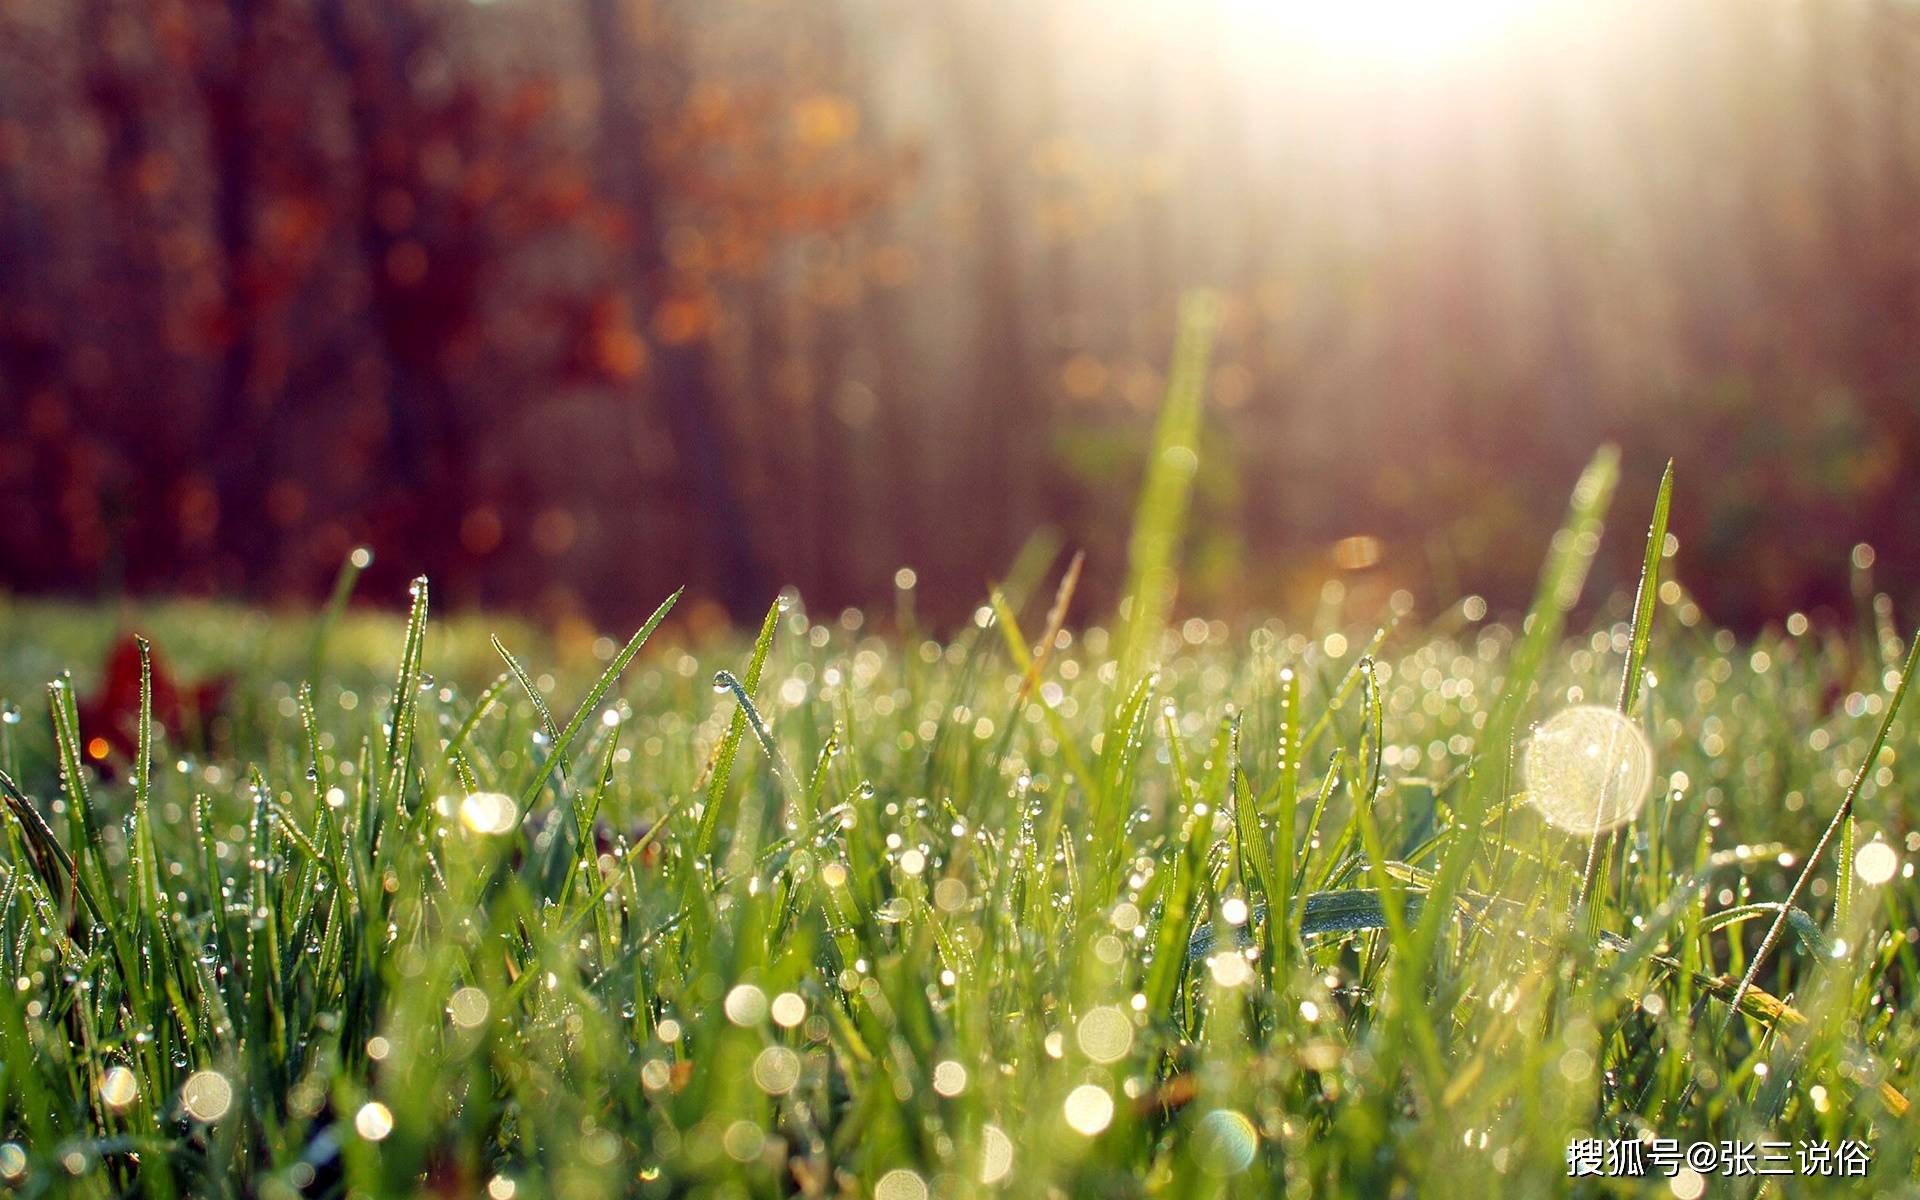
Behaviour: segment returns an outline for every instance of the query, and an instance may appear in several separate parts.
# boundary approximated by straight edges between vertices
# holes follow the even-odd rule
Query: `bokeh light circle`
[[[1894,849],[1883,841],[1874,840],[1861,847],[1855,856],[1854,865],[1857,876],[1866,884],[1876,886],[1882,885],[1892,880],[1900,868],[1900,861]]]
[[[233,1090],[229,1081],[221,1074],[212,1070],[199,1070],[190,1075],[182,1085],[181,1096],[182,1106],[193,1119],[209,1123],[217,1121],[226,1114],[233,1100]]]
[[[1192,1145],[1194,1155],[1201,1168],[1209,1174],[1222,1177],[1238,1174],[1253,1165],[1259,1138],[1252,1123],[1243,1113],[1229,1109],[1216,1109],[1203,1116],[1195,1128]]]
[[[1527,799],[1548,823],[1567,832],[1586,835],[1609,831],[1632,820],[1642,808],[1653,781],[1653,752],[1641,729],[1616,710],[1595,704],[1566,708],[1536,726],[1525,747],[1520,765]]]

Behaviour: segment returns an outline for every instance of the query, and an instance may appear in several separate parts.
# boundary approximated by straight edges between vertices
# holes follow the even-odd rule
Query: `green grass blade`
[[[663,601],[614,657],[589,691],[564,729],[555,736],[548,761],[563,770],[567,755],[581,730],[597,711],[603,700],[659,625],[672,610],[684,589],[676,591]],[[537,798],[548,773],[543,770],[523,790],[520,798],[522,811],[526,811]],[[525,675],[516,668],[516,675]],[[509,666],[514,665],[509,655]]]
[[[337,627],[346,610],[360,575],[372,561],[372,554],[366,547],[359,547],[352,551],[343,562],[338,572],[329,598],[314,626],[308,657],[305,679],[310,682],[319,682],[325,658],[326,647],[332,633]]]
[[[410,607],[402,656],[395,682],[388,737],[385,748],[386,783],[382,795],[398,817],[405,818],[404,784],[412,757],[429,599],[429,581],[423,576],[415,579],[410,586]]]
[[[1646,653],[1649,645],[1659,586],[1660,567],[1666,544],[1673,484],[1673,462],[1669,459],[1659,484],[1635,597],[1627,657],[1623,669],[1618,705],[1622,715],[1631,715],[1639,696],[1644,678]]]
[[[705,808],[696,829],[693,850],[696,859],[710,855],[725,806],[732,768],[740,742],[748,727],[745,707],[737,707],[717,752],[707,786]],[[767,613],[754,643],[742,689],[749,698],[757,694],[764,666],[772,645],[779,621],[787,607],[785,600],[776,600]]]
[[[1599,542],[1602,525],[1618,475],[1618,452],[1607,446],[1594,457],[1575,486],[1567,518],[1553,538],[1532,605],[1522,625],[1523,634],[1512,655],[1502,687],[1477,744],[1478,766],[1468,781],[1463,802],[1456,816],[1455,833],[1443,856],[1434,890],[1441,902],[1424,913],[1405,968],[1422,972],[1443,930],[1441,915],[1463,885],[1480,849],[1483,830],[1482,818],[1491,806],[1495,787],[1505,779],[1504,766],[1512,752],[1517,724],[1552,649],[1557,646],[1565,620],[1579,596]]]
[[[1183,535],[1192,483],[1197,472],[1202,401],[1219,313],[1219,300],[1208,292],[1192,292],[1182,299],[1179,327],[1166,396],[1150,450],[1146,472],[1132,526],[1117,679],[1120,696],[1125,696],[1146,668],[1161,636],[1176,591],[1178,546]]]

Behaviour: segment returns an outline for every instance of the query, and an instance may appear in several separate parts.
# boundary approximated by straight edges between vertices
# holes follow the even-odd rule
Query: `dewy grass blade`
[[[1627,654],[1624,662],[1617,709],[1624,716],[1630,716],[1640,694],[1658,591],[1660,564],[1665,549],[1673,483],[1673,462],[1668,460],[1659,485],[1644,552],[1642,568],[1636,590]],[[1615,834],[1612,830],[1592,835],[1581,890],[1574,908],[1576,914],[1589,907],[1592,898],[1605,892],[1608,855],[1602,851],[1603,844],[1610,851]],[[1593,906],[1589,912],[1589,934],[1597,932],[1601,913]]]
[[[1332,690],[1330,700],[1300,740],[1298,755],[1302,758],[1311,752],[1321,736],[1331,727],[1334,719],[1361,681],[1363,664],[1373,661],[1380,652],[1393,627],[1391,623],[1378,629],[1345,672],[1337,686]]]
[[[511,671],[497,677],[476,699],[472,709],[447,746],[447,755],[451,757],[460,754],[478,726],[494,710],[507,686],[515,677]]]
[[[1277,902],[1269,911],[1268,922],[1273,928],[1273,945],[1277,963],[1275,969],[1291,969],[1294,962],[1293,923],[1290,917],[1300,874],[1296,861],[1296,847],[1299,797],[1297,744],[1300,734],[1298,676],[1290,667],[1280,672],[1280,722],[1276,771],[1273,845],[1271,852],[1277,887]]]
[[[556,772],[564,779],[567,765],[560,756],[554,754],[552,748],[558,745],[560,732],[549,707],[529,673],[521,662],[496,634],[490,637],[490,644],[508,667],[509,674],[519,685],[533,707],[548,745],[548,751],[543,765],[535,773],[535,780],[542,785],[550,774]]]
[[[1100,780],[1089,768],[1064,720],[1041,692],[1038,697],[1038,702],[1073,775],[1097,796]],[[990,602],[1010,656],[1023,678],[1034,673],[1035,665],[1016,617],[1002,592],[995,588],[990,594]]]
[[[385,786],[382,797],[397,818],[405,819],[404,786],[412,756],[428,609],[429,581],[423,576],[415,579],[410,586],[410,607],[401,662],[395,682],[389,729],[385,749]]]
[[[1241,876],[1247,883],[1247,903],[1270,912],[1285,912],[1287,896],[1278,887],[1266,833],[1260,823],[1252,791],[1243,774],[1240,747],[1240,721],[1236,717],[1232,722],[1229,735],[1228,800],[1232,811],[1234,852]],[[1261,925],[1262,953],[1258,968],[1268,989],[1278,993],[1284,987],[1285,977],[1275,975],[1287,968],[1278,951],[1279,939],[1270,920]]]
[[[1639,697],[1645,673],[1645,663],[1657,601],[1661,561],[1665,552],[1674,477],[1673,462],[1669,459],[1659,483],[1635,596],[1627,657],[1624,664],[1617,709],[1624,715],[1631,716]]]
[[[791,799],[799,796],[801,790],[799,782],[775,743],[772,734],[744,686],[730,671],[721,670],[715,673],[715,687],[727,690],[734,696],[769,763]]]
[[[1076,550],[1056,590],[1055,598],[1047,614],[1042,635],[1033,648],[1030,662],[1025,665],[1020,688],[1015,700],[1015,709],[1022,707],[1032,689],[1040,683],[1045,665],[1064,626],[1085,560],[1085,551]],[[1002,595],[997,589],[993,595],[994,606],[1004,620],[1011,620]]]
[[[138,640],[141,670],[133,778],[134,795],[133,834],[129,866],[132,874],[142,942],[152,955],[148,964],[153,988],[165,995],[176,1026],[165,1033],[177,1032],[191,1042],[197,1026],[185,997],[185,987],[178,968],[179,951],[170,903],[159,876],[160,864],[155,840],[152,808],[153,712],[152,648],[144,637]],[[151,1093],[163,1081],[158,1052],[151,1041],[141,1044],[146,1068],[145,1086]],[[161,1027],[161,1012],[154,1013],[154,1024]]]
[[[4,795],[8,809],[22,829],[32,866],[41,886],[50,897],[62,895],[74,885],[76,874],[73,859],[39,812],[37,807],[10,775],[0,770],[0,794]]]
[[[82,756],[76,708],[70,678],[63,677],[48,687],[61,775],[68,799],[72,887],[105,934],[120,978],[136,1011],[148,1009],[149,989],[134,948],[134,942],[115,897],[105,840],[98,822]]]
[[[580,732],[640,650],[679,600],[683,591],[677,590],[660,604],[609,663],[581,703],[565,728],[553,736],[548,762],[564,772],[566,757]],[[520,797],[520,811],[528,811],[537,799],[548,772],[542,769],[523,790]],[[552,727],[551,715],[525,677],[525,672],[507,655],[508,664],[541,709],[548,728]]]
[[[707,786],[705,807],[696,830],[693,848],[695,859],[709,856],[721,820],[739,742],[745,734],[747,726],[746,709],[737,707],[718,750]],[[765,663],[773,642],[779,620],[787,610],[787,602],[780,598],[769,608],[755,641],[743,685],[743,691],[750,697],[757,693]]]

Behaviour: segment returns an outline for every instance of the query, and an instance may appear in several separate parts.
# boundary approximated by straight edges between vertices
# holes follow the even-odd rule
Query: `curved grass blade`
[[[676,589],[650,616],[609,663],[565,727],[555,737],[546,763],[564,768],[567,754],[582,728],[642,647],[678,601],[684,589]],[[527,811],[536,799],[548,776],[548,769],[541,769],[523,790],[520,799],[521,812]],[[509,666],[514,666],[509,655]],[[548,714],[549,729],[552,720]]]
[[[733,694],[770,765],[774,767],[777,776],[791,796],[799,796],[801,789],[797,779],[773,740],[770,730],[740,680],[729,671],[719,670],[714,677],[716,687],[724,688]]]
[[[696,831],[693,849],[696,857],[703,857],[710,852],[720,821],[738,745],[747,730],[746,709],[736,708],[725,735],[717,750],[707,785],[706,804]],[[777,600],[769,608],[755,642],[741,690],[750,697],[757,692],[767,656],[773,642],[779,619],[787,607],[783,600]],[[696,876],[689,875],[690,884]]]

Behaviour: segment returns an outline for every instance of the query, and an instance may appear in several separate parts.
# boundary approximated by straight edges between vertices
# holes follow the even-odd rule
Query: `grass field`
[[[1576,604],[1614,482],[1607,454],[1582,478],[1525,620],[1493,623],[1474,599],[1422,614],[1325,612],[1312,628],[1167,620],[1186,475],[1164,452],[1140,505],[1127,612],[1111,626],[1068,630],[1051,618],[1061,565],[1030,556],[951,641],[915,632],[907,577],[897,612],[821,618],[783,599],[753,639],[687,648],[670,633],[574,648],[467,619],[443,629],[419,583],[407,622],[349,612],[270,617],[183,606],[126,612],[13,603],[0,610],[0,757],[8,812],[0,895],[0,1181],[21,1195],[870,1196],[1437,1195],[1912,1193],[1916,1147],[1916,783],[1920,722],[1895,710],[1914,661],[1881,603],[1854,632],[1789,628],[1744,642],[1711,627],[1664,568],[1666,491],[1656,507],[1642,594]],[[1653,749],[1651,798],[1619,831],[1590,838],[1541,821],[1543,775],[1517,770],[1533,724],[1576,704],[1623,711]],[[164,728],[134,699],[124,748],[77,720],[91,668],[121,625],[152,634],[178,676],[238,669],[209,729]],[[1728,1177],[1671,1163],[1660,1140],[1790,1144],[1795,1177]],[[1640,1146],[1644,1178],[1570,1178],[1570,1148],[1586,1138]],[[1819,1144],[1868,1148],[1865,1176],[1815,1178]],[[1185,437],[1173,403],[1162,448]]]

